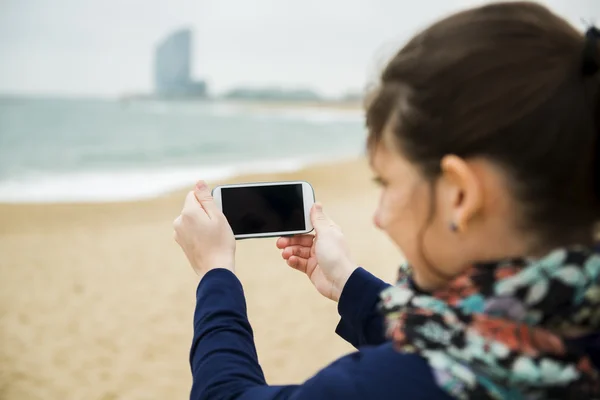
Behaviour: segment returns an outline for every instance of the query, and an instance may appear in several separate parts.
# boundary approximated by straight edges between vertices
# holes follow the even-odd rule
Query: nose
[[[375,226],[379,229],[382,229],[381,220],[379,216],[379,212],[375,212],[375,213],[373,216],[373,222]]]

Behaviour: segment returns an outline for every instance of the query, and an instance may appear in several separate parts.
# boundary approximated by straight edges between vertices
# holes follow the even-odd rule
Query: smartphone
[[[315,200],[313,188],[307,181],[285,181],[281,182],[253,183],[224,185],[214,188],[212,193],[216,204],[221,208],[229,223],[236,239],[259,238],[303,234],[311,232],[313,228],[310,219],[310,212]]]

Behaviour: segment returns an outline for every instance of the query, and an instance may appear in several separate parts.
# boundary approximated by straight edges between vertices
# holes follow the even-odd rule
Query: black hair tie
[[[598,48],[598,43],[600,40],[600,30],[594,26],[592,26],[586,31],[585,36],[585,44],[584,48],[583,57],[582,72],[584,76],[592,76],[596,74],[600,69],[600,56]]]
[[[590,77],[596,75],[600,69],[600,53],[598,43],[600,40],[600,31],[596,26],[592,26],[585,32],[585,43],[583,53],[582,73],[584,77]],[[599,131],[597,132],[595,144],[594,169],[594,191],[597,201],[600,201],[600,131]],[[595,121],[596,129],[600,130],[600,125],[600,121]],[[594,107],[592,107],[592,118],[597,119],[594,115]]]

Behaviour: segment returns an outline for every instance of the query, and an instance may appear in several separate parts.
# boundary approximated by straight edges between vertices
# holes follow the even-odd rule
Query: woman
[[[385,69],[367,107],[368,149],[372,168],[382,186],[380,202],[373,220],[401,249],[409,264],[401,270],[398,286],[390,287],[354,264],[349,257],[342,233],[317,204],[310,213],[317,235],[278,239],[277,245],[290,266],[307,274],[319,293],[337,302],[341,318],[337,333],[361,350],[331,364],[302,385],[268,387],[258,364],[241,285],[234,275],[235,241],[225,219],[213,203],[209,190],[202,181],[188,196],[181,217],[175,221],[176,239],[202,279],[198,287],[191,361],[193,378],[192,399],[585,399],[600,398],[596,342],[600,319],[600,254],[593,248],[594,224],[600,217],[600,31],[591,27],[585,36],[542,6],[526,2],[492,4],[455,14],[424,30],[401,49]]]

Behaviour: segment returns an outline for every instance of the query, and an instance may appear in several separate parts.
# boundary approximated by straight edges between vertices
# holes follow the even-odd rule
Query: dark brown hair
[[[546,245],[565,245],[586,235],[586,241],[592,238],[592,227],[599,216],[598,197],[594,192],[594,181],[600,179],[596,164],[596,145],[600,132],[599,73],[585,75],[582,70],[585,41],[583,35],[561,18],[539,4],[528,2],[507,2],[490,4],[455,14],[436,23],[410,40],[392,59],[382,73],[379,84],[367,103],[368,148],[372,150],[380,143],[393,143],[402,154],[419,168],[427,179],[432,181],[440,174],[440,161],[446,155],[453,154],[463,158],[484,157],[502,167],[511,181],[510,190],[521,206],[517,218],[522,228],[535,232]],[[596,63],[600,49],[595,49]]]

